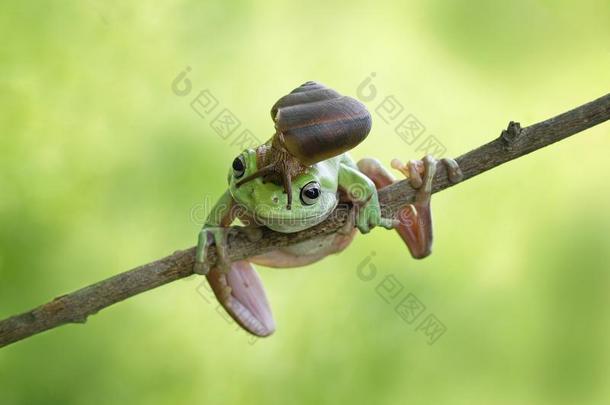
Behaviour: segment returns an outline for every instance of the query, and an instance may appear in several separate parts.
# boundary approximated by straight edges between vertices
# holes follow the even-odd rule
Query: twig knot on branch
[[[503,130],[500,137],[505,145],[505,149],[511,150],[514,144],[518,138],[522,131],[521,126],[519,122],[510,121],[506,130]]]

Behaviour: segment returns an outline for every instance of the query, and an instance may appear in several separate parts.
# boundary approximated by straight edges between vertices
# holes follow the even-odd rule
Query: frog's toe
[[[196,274],[204,275],[208,273],[209,271],[209,267],[206,262],[202,262],[196,261],[194,264],[193,268],[193,272]]]
[[[447,169],[448,177],[451,183],[457,183],[463,180],[463,173],[460,167],[457,162],[453,159],[449,158],[442,158],[441,161]]]
[[[370,227],[367,223],[363,223],[358,225],[357,226],[359,230],[362,234],[366,234],[370,232]]]
[[[380,221],[379,225],[386,229],[393,229],[397,227],[400,223],[400,221],[396,219],[388,218],[381,218]]]
[[[275,324],[264,288],[254,267],[247,260],[233,262],[229,271],[225,273],[214,269],[208,273],[207,279],[218,300],[233,319],[246,330],[254,335],[262,337],[271,335],[275,330]]]
[[[396,170],[402,173],[409,181],[409,182],[414,189],[418,189],[422,186],[423,182],[422,176],[425,171],[425,166],[424,159],[420,160],[410,160],[406,163],[404,163],[399,159],[394,158],[391,162],[391,167]]]
[[[359,230],[360,232],[364,234],[369,233],[371,229],[371,225],[369,219],[369,217],[367,211],[367,207],[359,207],[358,210],[356,222],[356,226]]]

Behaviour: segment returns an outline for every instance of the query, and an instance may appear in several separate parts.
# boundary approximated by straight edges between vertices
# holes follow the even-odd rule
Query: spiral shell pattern
[[[350,97],[344,96],[320,83],[310,81],[295,89],[289,94],[279,99],[271,109],[271,115],[275,124],[276,132],[287,151],[304,165],[308,166],[341,154],[353,148],[365,139],[371,128],[371,117],[366,107],[358,101]]]

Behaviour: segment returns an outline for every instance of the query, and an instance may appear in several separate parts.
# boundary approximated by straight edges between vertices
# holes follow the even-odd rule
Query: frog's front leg
[[[194,269],[196,273],[205,275],[218,301],[235,321],[252,334],[259,336],[268,336],[274,332],[275,326],[264,288],[258,275],[251,263],[246,260],[231,262],[228,256],[227,247],[227,236],[230,230],[229,226],[235,218],[233,207],[235,202],[227,191],[212,209],[200,233],[196,253]],[[207,262],[207,253],[211,245],[216,245],[217,260],[214,266],[210,266]]]
[[[377,189],[373,181],[361,172],[355,167],[353,167],[351,162],[340,163],[339,177],[338,178],[339,188],[345,195],[348,200],[354,204],[354,208],[356,213],[355,224],[362,234],[366,234],[373,228],[377,226],[381,226],[387,229],[393,229],[396,224],[394,220],[389,218],[383,218],[378,198]]]
[[[235,216],[233,211],[234,201],[229,192],[227,191],[221,197],[209,213],[204,225],[199,233],[195,256],[194,272],[203,275],[207,275],[211,269],[210,265],[207,261],[207,254],[210,246],[216,243],[218,259],[215,268],[224,270],[225,272],[229,269],[230,265],[226,252],[225,246],[228,227],[234,220]]]
[[[400,224],[396,226],[396,230],[407,245],[413,257],[419,259],[428,256],[431,252],[433,237],[430,203],[432,184],[438,161],[430,156],[426,156],[420,161],[410,161],[405,165],[397,159],[392,160],[392,167],[398,170],[408,178],[412,187],[417,190],[415,202],[406,206],[399,210],[398,217]],[[370,177],[378,188],[382,188],[393,183],[395,179],[376,159],[362,159],[358,164],[359,169]],[[462,175],[458,165],[454,160],[445,158],[440,161],[447,167],[450,181],[455,183],[461,180]]]

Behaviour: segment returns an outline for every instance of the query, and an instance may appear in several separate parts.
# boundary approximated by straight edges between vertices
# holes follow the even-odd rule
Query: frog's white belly
[[[331,234],[304,241],[300,243],[282,248],[279,250],[297,256],[304,256],[317,255],[321,253],[330,253],[334,250],[335,238],[336,235]]]

